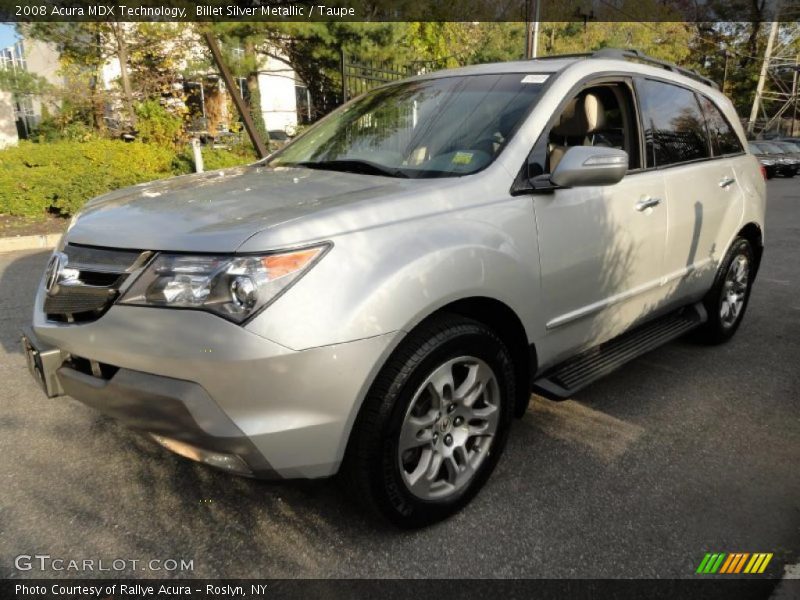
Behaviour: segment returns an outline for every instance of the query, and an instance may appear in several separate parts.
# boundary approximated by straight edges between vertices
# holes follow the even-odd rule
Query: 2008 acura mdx
[[[257,477],[318,478],[341,472],[356,495],[400,526],[418,526],[445,517],[466,504],[486,481],[502,453],[513,417],[524,413],[532,389],[552,399],[564,398],[631,358],[689,331],[714,344],[731,338],[742,318],[762,253],[766,187],[730,101],[701,76],[632,52],[606,50],[589,55],[476,66],[424,75],[379,87],[342,106],[271,157],[254,165],[139,185],[93,199],[73,222],[50,261],[36,298],[33,324],[23,339],[32,371],[50,396],[67,394],[142,431],[178,454],[236,473]]]

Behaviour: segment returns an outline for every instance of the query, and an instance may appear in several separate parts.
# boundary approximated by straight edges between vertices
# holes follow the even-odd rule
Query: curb
[[[47,249],[55,247],[63,233],[53,233],[51,234],[45,234],[26,236],[0,238],[0,253],[25,250],[40,249]]]

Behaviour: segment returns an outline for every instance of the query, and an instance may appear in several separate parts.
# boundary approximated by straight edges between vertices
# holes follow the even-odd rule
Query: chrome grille
[[[65,322],[85,322],[97,319],[110,307],[119,295],[120,290],[132,271],[143,265],[152,253],[139,251],[98,248],[68,244],[63,250],[57,261],[52,259],[45,277],[45,283],[48,288],[43,307],[48,319]]]

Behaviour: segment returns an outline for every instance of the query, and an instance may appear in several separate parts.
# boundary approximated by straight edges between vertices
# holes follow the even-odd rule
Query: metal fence
[[[386,83],[445,68],[444,61],[416,61],[405,64],[401,64],[389,62],[363,61],[357,61],[342,52],[341,59],[342,98],[343,102]]]

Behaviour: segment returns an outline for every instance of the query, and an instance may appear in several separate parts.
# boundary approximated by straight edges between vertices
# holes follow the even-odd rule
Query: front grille
[[[43,307],[48,319],[61,322],[84,322],[96,320],[111,306],[118,296],[121,288],[133,270],[143,265],[151,253],[138,251],[88,247],[69,244],[64,248],[60,268],[76,269],[78,273],[77,279],[59,280],[56,273],[55,283],[46,294]],[[45,277],[46,283],[53,275],[49,267]]]

